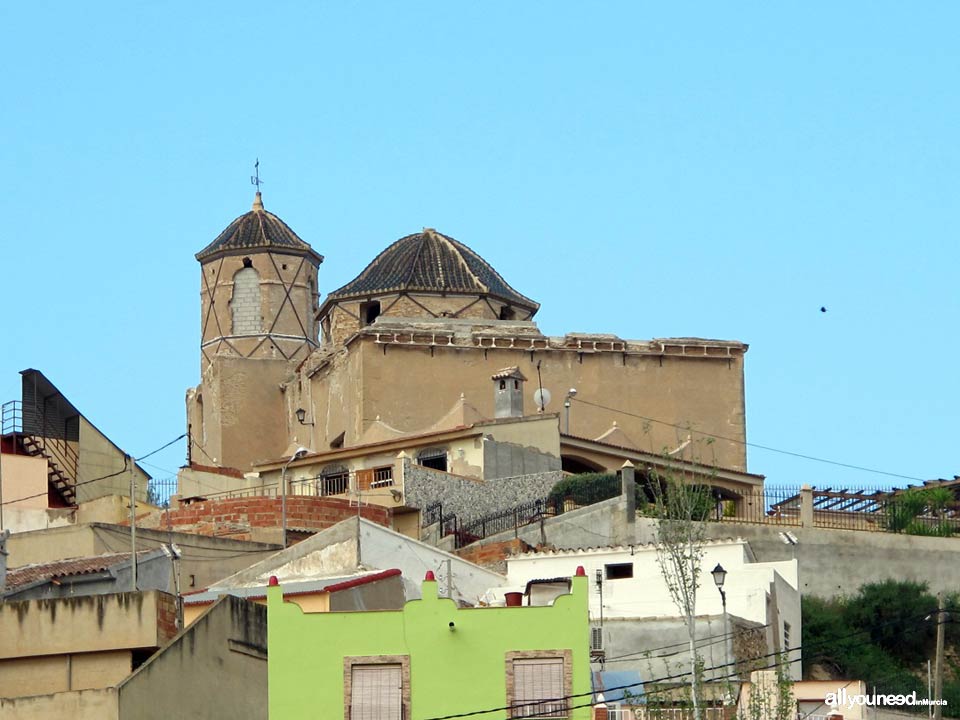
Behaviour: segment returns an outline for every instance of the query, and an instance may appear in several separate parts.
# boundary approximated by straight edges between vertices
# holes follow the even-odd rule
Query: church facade
[[[542,334],[534,319],[540,305],[514,288],[475,251],[453,238],[430,228],[401,238],[382,251],[352,281],[321,298],[319,268],[323,258],[275,215],[265,211],[259,192],[251,210],[235,220],[197,256],[201,269],[201,383],[186,393],[192,459],[198,463],[248,471],[254,466],[286,458],[299,446],[318,453],[363,445],[376,429],[378,441],[392,433],[398,437],[435,430],[458,402],[468,402],[485,418],[497,415],[490,380],[502,368],[515,367],[527,378],[527,412],[558,413],[558,434],[569,439],[603,440],[624,448],[662,454],[699,439],[696,462],[745,472],[744,343],[694,338],[631,340],[607,334],[572,333],[558,338]],[[562,458],[564,470],[593,469],[587,459],[570,453]],[[550,404],[540,408],[532,393],[541,386],[554,396]],[[564,400],[573,405],[565,418]]]

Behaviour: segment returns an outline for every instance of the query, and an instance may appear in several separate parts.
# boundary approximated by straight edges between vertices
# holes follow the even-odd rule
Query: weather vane
[[[259,160],[257,157],[255,164],[255,175],[250,178],[252,184],[256,186],[258,193],[260,190],[260,185],[264,183],[259,176]]]

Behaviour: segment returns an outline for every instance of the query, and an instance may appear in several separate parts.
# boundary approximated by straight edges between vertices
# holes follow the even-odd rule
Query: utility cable
[[[142,456],[135,459],[138,462],[150,457],[156,454],[177,442],[182,439],[186,437],[187,433],[183,433],[176,438],[170,441],[164,445]]]
[[[527,703],[514,704],[495,708],[429,718],[426,720],[453,720],[457,718],[471,717],[509,710],[541,705],[545,703],[576,699],[596,695],[595,691],[591,691],[552,698],[545,698]],[[753,670],[768,669],[785,663],[790,664],[799,660],[789,660],[789,654],[803,651],[804,645],[798,645],[775,652],[763,654],[743,660],[737,660],[717,665],[702,668],[701,672],[719,670],[773,657],[779,658],[771,664],[761,667],[754,667]],[[639,685],[661,683],[666,681],[686,679],[691,671],[684,672],[607,688],[600,692],[633,688]],[[903,622],[907,619],[897,618],[872,628],[860,630],[838,638],[831,638],[812,645],[816,646],[849,638],[895,623]],[[727,675],[711,679],[711,682],[739,677],[739,671]],[[573,709],[592,706],[596,703],[592,701],[588,703],[567,707]],[[931,613],[925,612],[910,618],[920,618],[920,623],[925,622],[921,619]],[[872,644],[870,640],[856,644],[860,647]],[[923,626],[918,623],[914,623],[914,630]],[[645,693],[646,698],[658,691],[652,693]],[[665,688],[658,692],[665,692],[669,689]]]
[[[575,402],[646,421],[663,425],[687,432],[694,433],[711,438],[776,453],[807,460],[890,477],[924,483],[922,478],[885,471],[827,459],[805,454],[750,442],[695,429],[691,427],[677,424],[641,415],[624,410],[610,407],[584,400],[578,397],[570,398]]]
[[[112,473],[76,483],[71,487],[75,488],[80,487],[96,482],[121,475],[129,471],[129,462],[130,456],[124,454],[124,469]],[[49,490],[43,492],[10,500],[3,501],[0,505],[8,505],[30,499],[48,496]],[[186,435],[183,434],[159,448],[138,458],[134,458],[135,463],[136,462],[150,456],[171,445],[184,437]]]

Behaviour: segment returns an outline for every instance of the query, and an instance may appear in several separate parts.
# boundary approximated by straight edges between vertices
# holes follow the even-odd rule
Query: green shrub
[[[924,583],[890,580],[863,585],[855,596],[840,599],[826,600],[814,597],[804,598],[802,606],[803,640],[803,668],[806,676],[812,665],[823,665],[838,676],[861,679],[881,693],[908,693],[915,690],[919,697],[927,697],[926,680],[917,673],[934,650],[936,622],[925,620],[938,605]],[[960,631],[947,625],[947,643],[954,644]],[[943,694],[949,698],[954,691],[960,696],[960,684],[954,685],[947,683]],[[955,595],[947,599],[948,608],[956,602]]]
[[[620,481],[615,473],[585,473],[566,477],[558,482],[551,490],[548,496],[548,502],[562,502],[569,499],[579,505],[590,505],[620,495]]]

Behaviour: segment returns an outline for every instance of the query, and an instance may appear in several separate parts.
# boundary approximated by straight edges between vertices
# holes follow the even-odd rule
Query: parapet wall
[[[184,505],[177,509],[158,512],[137,522],[144,527],[214,536],[229,536],[234,539],[250,540],[264,535],[264,530],[280,530],[282,522],[282,498],[257,496],[203,501]],[[307,496],[289,496],[286,501],[286,525],[288,529],[301,529],[318,532],[351,517],[360,516],[387,527],[391,525],[390,512],[385,508],[374,505],[363,505],[359,509],[355,503],[336,498]]]

